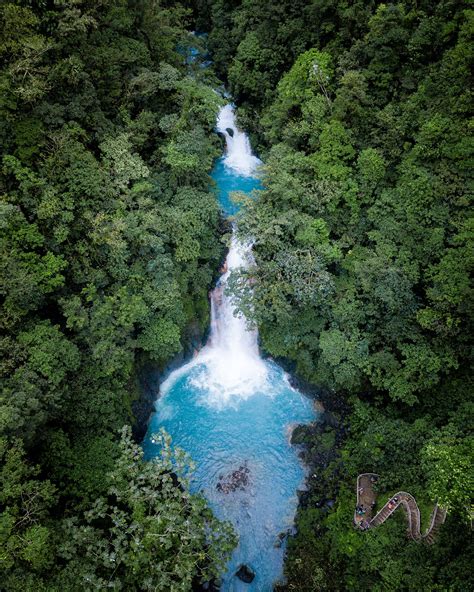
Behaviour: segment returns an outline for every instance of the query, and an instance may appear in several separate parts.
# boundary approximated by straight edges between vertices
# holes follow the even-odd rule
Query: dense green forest
[[[138,395],[137,370],[148,361],[161,365],[182,348],[190,320],[207,326],[207,293],[223,251],[218,208],[207,175],[221,147],[212,131],[220,100],[203,76],[186,66],[184,56],[190,43],[188,9],[151,1],[37,1],[3,2],[0,9],[1,36],[0,40],[1,244],[1,357],[0,457],[0,582],[1,590],[189,590],[193,579],[207,579],[221,569],[232,541],[228,527],[215,521],[201,498],[188,495],[185,461],[166,446],[159,464],[148,465],[124,425],[133,423],[132,404]]]
[[[247,316],[259,326],[263,348],[271,355],[292,361],[297,374],[309,383],[323,387],[332,425],[299,431],[295,440],[309,445],[305,455],[315,473],[298,515],[298,534],[290,543],[287,565],[288,590],[313,592],[317,590],[471,590],[470,508],[473,486],[473,407],[471,374],[472,291],[469,276],[473,261],[473,223],[469,209],[472,157],[470,72],[474,13],[460,1],[382,3],[312,0],[217,2],[196,2],[201,20],[197,25],[210,31],[209,42],[217,69],[238,102],[241,124],[251,130],[264,162],[264,191],[248,204],[240,220],[240,231],[254,240],[255,268],[234,278],[234,289]],[[380,473],[380,491],[410,490],[420,501],[422,512],[428,515],[435,499],[450,512],[437,543],[431,547],[406,540],[403,513],[369,533],[357,533],[352,526],[357,473],[367,471]],[[331,510],[323,503],[326,498],[337,500]]]
[[[162,367],[186,345],[191,323],[205,331],[208,323],[208,293],[223,255],[225,230],[208,174],[222,147],[212,130],[221,99],[213,90],[223,79],[239,106],[239,116],[264,162],[264,190],[247,202],[239,221],[240,232],[254,241],[255,267],[231,279],[242,310],[259,328],[264,352],[286,361],[306,384],[318,387],[327,408],[326,422],[294,432],[313,474],[297,515],[298,534],[289,540],[286,591],[465,591],[473,589],[470,513],[473,487],[472,308],[473,221],[469,216],[472,157],[470,74],[474,12],[461,0],[387,2],[334,0],[161,0],[14,0],[0,3],[0,301],[1,305],[0,494],[0,590],[49,592],[95,590],[185,590],[220,573],[235,541],[230,526],[215,519],[202,498],[188,493],[190,461],[161,434],[163,449],[161,460],[149,464],[131,434],[134,401],[139,397],[138,370],[149,363]],[[429,546],[407,540],[403,513],[365,534],[352,526],[357,473],[379,472],[381,491],[409,490],[428,514],[435,499],[449,512],[436,544]],[[205,70],[185,59],[190,46],[200,42],[188,32],[205,31],[214,66]]]

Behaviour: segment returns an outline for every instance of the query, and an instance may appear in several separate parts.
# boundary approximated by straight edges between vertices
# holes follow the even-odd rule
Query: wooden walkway
[[[420,511],[415,499],[411,494],[401,491],[397,493],[372,517],[373,512],[376,502],[377,495],[373,486],[378,480],[378,475],[374,473],[362,473],[357,480],[357,503],[354,515],[354,524],[363,531],[383,524],[401,505],[406,510],[408,525],[407,533],[409,537],[416,541],[424,541],[429,544],[433,543],[440,526],[444,523],[446,516],[446,511],[435,504],[428,527],[423,534],[420,529]]]

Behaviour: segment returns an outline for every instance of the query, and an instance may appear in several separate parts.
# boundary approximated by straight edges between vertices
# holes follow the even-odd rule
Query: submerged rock
[[[254,580],[255,576],[255,573],[246,565],[241,565],[235,575],[242,581],[246,583],[250,583]]]
[[[212,579],[214,580],[197,585],[193,586],[193,592],[219,592],[221,587],[222,582],[218,579]]]
[[[249,485],[250,479],[249,480],[250,471],[246,464],[243,464],[236,470],[226,475],[220,475],[218,484],[216,486],[217,490],[225,494],[236,491],[238,489],[244,491],[247,486]]]

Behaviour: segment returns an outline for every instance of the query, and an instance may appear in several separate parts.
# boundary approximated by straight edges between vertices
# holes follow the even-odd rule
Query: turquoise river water
[[[191,455],[197,467],[191,483],[193,491],[202,491],[217,516],[232,522],[239,536],[239,543],[222,578],[222,592],[271,592],[274,583],[282,577],[285,544],[282,533],[291,530],[297,506],[297,490],[303,487],[305,475],[296,448],[290,445],[291,430],[297,423],[308,423],[315,419],[313,402],[290,386],[287,375],[277,364],[260,356],[257,332],[248,329],[244,318],[235,315],[232,299],[225,293],[225,284],[232,270],[251,263],[251,246],[242,244],[233,236],[224,272],[211,296],[211,327],[209,341],[193,360],[172,373],[160,386],[160,395],[143,444],[147,458],[152,458],[158,451],[150,436],[163,428],[172,436],[173,442]],[[217,128],[226,138],[226,154],[216,162],[213,173],[222,209],[228,217],[237,211],[228,194],[233,191],[250,192],[261,187],[257,177],[260,161],[252,153],[247,135],[237,129],[232,105],[226,105],[219,114]],[[248,585],[234,575],[242,563],[249,566],[255,574],[254,580]]]

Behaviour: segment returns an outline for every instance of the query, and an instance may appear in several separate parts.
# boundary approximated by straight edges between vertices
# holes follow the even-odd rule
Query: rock
[[[315,400],[314,403],[314,407],[315,411],[319,414],[323,414],[325,411],[324,403],[320,400]]]
[[[292,445],[300,445],[305,443],[308,437],[307,430],[307,426],[303,425],[297,425],[292,432],[290,441]]]
[[[274,548],[281,548],[284,542],[289,535],[291,531],[287,530],[286,531],[280,532],[277,537],[274,544]]]
[[[226,132],[228,133],[230,137],[233,137],[234,135],[234,130],[231,128],[226,128]]]
[[[235,575],[242,581],[246,583],[250,583],[254,580],[255,576],[255,573],[246,565],[241,565]]]
[[[219,475],[219,481],[216,486],[217,490],[225,494],[233,492],[238,489],[244,491],[250,482],[249,477],[250,471],[246,464],[242,464],[238,469],[233,471],[227,475]]]

